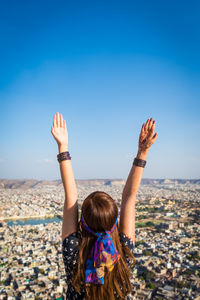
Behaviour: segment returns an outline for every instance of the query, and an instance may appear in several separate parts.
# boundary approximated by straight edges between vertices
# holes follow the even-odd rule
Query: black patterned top
[[[62,252],[63,260],[65,268],[66,276],[66,282],[68,287],[66,297],[67,300],[74,300],[76,299],[81,300],[85,300],[85,294],[84,292],[80,293],[76,292],[74,288],[71,283],[72,275],[72,270],[74,266],[77,262],[79,251],[79,241],[78,232],[74,232],[66,237],[65,238],[62,243]],[[130,249],[133,254],[134,249],[134,245],[131,239],[127,237],[124,233],[120,232],[119,233],[120,241]],[[127,300],[131,299],[127,295],[126,300]],[[118,298],[116,294],[116,299]]]

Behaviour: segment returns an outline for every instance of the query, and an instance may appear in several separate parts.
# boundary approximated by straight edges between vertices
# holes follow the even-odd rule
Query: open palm
[[[51,132],[58,144],[59,145],[68,145],[68,134],[66,126],[66,122],[63,118],[62,114],[59,114],[58,112],[54,115],[53,122],[53,126],[51,126]]]
[[[146,120],[146,125],[145,122],[142,126],[139,138],[139,141],[138,146],[140,151],[144,151],[148,150],[155,141],[157,138],[158,134],[156,132],[154,135],[155,125],[155,121],[153,121],[153,118]]]

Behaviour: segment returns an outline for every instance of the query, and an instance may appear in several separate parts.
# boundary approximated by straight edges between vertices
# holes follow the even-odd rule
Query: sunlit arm
[[[72,166],[71,160],[65,160],[60,162],[60,168],[61,176],[65,193],[65,200],[67,207],[71,208],[70,207],[76,202],[77,198],[77,192],[75,180],[73,171]],[[59,153],[63,152],[68,151],[68,147],[64,145],[60,145],[62,146],[58,146]]]
[[[63,221],[62,236],[62,240],[66,236],[78,230],[78,197],[75,180],[73,171],[72,166],[71,160],[64,160],[59,163],[60,165],[60,171],[64,189],[65,193],[65,199],[63,211]],[[68,151],[68,146],[66,145],[59,145],[58,147],[59,153],[63,152]]]
[[[125,202],[127,198],[135,198],[139,188],[141,181],[144,169],[144,168],[133,165],[132,166],[129,175],[123,190],[122,197],[122,203],[124,200]],[[140,152],[139,150],[136,157],[137,158],[145,160],[146,160],[148,152],[149,151]]]
[[[128,236],[135,244],[135,204],[137,192],[139,188],[143,173],[144,169],[144,168],[133,165],[132,166],[128,176],[126,183],[123,190],[122,197],[121,205],[120,218],[120,230]],[[141,159],[146,160],[147,155],[147,151],[146,153],[141,153],[139,151],[136,157]]]
[[[135,242],[135,204],[137,192],[139,188],[143,173],[144,169],[143,167],[132,165],[125,185],[123,191],[122,196],[120,216],[120,230],[132,239],[133,242]],[[136,158],[143,160],[146,160],[149,149],[154,142],[157,138],[157,133],[154,134],[155,124],[155,120],[152,118],[147,120],[146,124],[143,123],[140,134],[139,138],[138,147],[138,152]]]

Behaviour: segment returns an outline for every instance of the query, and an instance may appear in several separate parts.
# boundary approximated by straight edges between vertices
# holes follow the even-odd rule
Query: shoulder
[[[79,233],[75,232],[71,234],[67,236],[66,236],[62,242],[62,255],[65,269],[66,275],[66,281],[68,285],[71,281],[72,277],[72,273],[75,266],[77,262],[78,252],[78,234]],[[71,294],[72,291],[69,291],[67,292]]]
[[[129,237],[125,234],[123,232],[119,231],[119,236],[121,243],[128,247],[129,249],[133,250],[135,248],[135,244],[130,237]]]
[[[74,232],[67,236],[66,236],[62,242],[62,253],[64,261],[65,264],[70,263],[75,257],[78,253],[79,247],[79,234],[78,232]]]
[[[73,251],[79,244],[79,234],[78,232],[74,232],[69,235],[68,235],[63,239],[62,243],[62,247],[64,251],[70,251],[68,250]]]
[[[67,280],[70,280],[72,271],[73,265],[75,265],[77,261],[77,257],[79,248],[79,234],[78,232],[74,232],[67,236],[66,236],[62,242],[62,254],[66,272]]]

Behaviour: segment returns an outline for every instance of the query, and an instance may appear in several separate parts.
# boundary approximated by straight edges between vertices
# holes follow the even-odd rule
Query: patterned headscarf
[[[86,285],[90,283],[99,284],[104,284],[104,279],[105,267],[107,267],[108,271],[112,271],[115,265],[119,259],[120,255],[114,245],[109,233],[113,232],[116,227],[118,219],[118,215],[115,222],[113,226],[110,230],[106,230],[105,232],[100,232],[100,233],[92,231],[90,227],[86,223],[84,219],[82,211],[81,212],[81,224],[85,230],[98,237],[95,242],[94,246],[92,248],[86,263],[85,276],[85,283]]]

